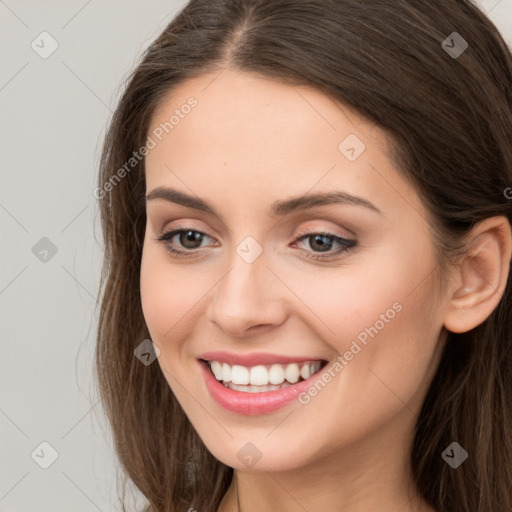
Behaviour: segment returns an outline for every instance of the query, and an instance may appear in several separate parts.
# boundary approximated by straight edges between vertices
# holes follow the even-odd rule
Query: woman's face
[[[219,459],[231,467],[279,470],[298,468],[357,446],[396,450],[396,443],[408,443],[419,409],[438,363],[443,314],[449,301],[432,291],[436,263],[424,208],[414,188],[401,178],[387,154],[389,143],[382,131],[366,122],[347,106],[337,106],[321,93],[310,88],[296,87],[241,72],[225,71],[218,75],[206,75],[184,82],[161,103],[152,120],[146,162],[147,222],[141,270],[141,295],[144,315],[151,337],[160,352],[158,362],[169,385],[206,446]],[[162,242],[157,237],[181,229]],[[216,379],[204,361],[212,360]],[[270,381],[272,388],[258,387]]]

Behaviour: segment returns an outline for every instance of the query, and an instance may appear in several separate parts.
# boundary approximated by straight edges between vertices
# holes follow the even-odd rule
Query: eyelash
[[[300,232],[294,242],[294,243],[315,235],[330,238],[342,246],[338,249],[333,251],[329,250],[328,254],[320,253],[315,253],[315,255],[307,255],[307,257],[316,260],[327,260],[344,253],[350,252],[357,244],[356,240],[347,239],[325,231]],[[209,238],[207,234],[197,230],[185,227],[180,227],[167,232],[161,233],[155,240],[164,244],[168,252],[177,257],[191,257],[201,252],[201,249],[187,250],[181,250],[171,246],[170,241],[173,237],[181,233],[190,231],[194,233],[198,233]]]

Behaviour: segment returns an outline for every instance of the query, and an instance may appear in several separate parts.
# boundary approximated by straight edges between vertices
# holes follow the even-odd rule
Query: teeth
[[[278,364],[275,364],[270,367],[269,376],[269,382],[274,385],[283,383],[285,379],[285,373],[282,365]]]
[[[251,385],[261,386],[269,384],[269,376],[267,371],[265,367],[260,365],[261,366],[256,366],[251,368],[249,374],[249,381]]]
[[[215,377],[218,381],[222,381],[226,386],[232,389],[253,392],[257,392],[273,390],[307,379],[321,368],[321,361],[310,361],[302,363],[263,365],[258,365],[250,368],[239,365],[231,365],[217,361],[210,361],[208,362]],[[244,389],[236,389],[239,385]]]
[[[250,378],[249,369],[243,366],[238,365],[234,365],[231,369],[231,380],[234,384],[241,385],[247,385],[250,383],[249,376]]]
[[[222,366],[222,380],[225,382],[230,382],[232,377],[231,376],[231,368],[228,364],[224,363]]]
[[[310,377],[312,373],[311,370],[311,366],[307,364],[305,364],[301,369],[300,373],[301,377],[305,380]]]
[[[210,364],[212,371],[214,375],[217,380],[223,380],[223,371],[222,364],[217,361],[212,361]]]
[[[295,383],[298,382],[300,375],[300,371],[298,365],[295,363],[294,363],[287,365],[287,366],[285,370],[285,377],[287,381],[291,383]]]
[[[229,388],[233,390],[252,393],[257,393],[269,391],[275,391],[281,389],[285,387],[291,386],[291,384],[287,382],[282,383],[284,384],[278,385],[265,385],[261,386],[253,385],[246,386],[242,385],[238,385],[231,383],[224,384],[224,386]]]

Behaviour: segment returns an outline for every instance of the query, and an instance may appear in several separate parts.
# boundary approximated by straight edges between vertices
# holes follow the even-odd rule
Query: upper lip
[[[239,365],[249,367],[260,365],[283,364],[311,361],[325,361],[325,359],[313,356],[308,356],[304,357],[298,356],[291,356],[267,353],[252,353],[244,354],[221,351],[214,351],[200,354],[197,358],[208,361],[215,361],[224,362],[230,365]]]

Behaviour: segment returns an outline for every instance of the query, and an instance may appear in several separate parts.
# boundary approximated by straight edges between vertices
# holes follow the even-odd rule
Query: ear
[[[452,293],[447,311],[444,320],[444,325],[449,331],[460,333],[468,331],[485,321],[497,306],[503,295],[507,282],[512,254],[512,240],[511,227],[507,218],[502,215],[485,219],[474,226],[468,236],[469,241],[467,249],[456,268]]]

